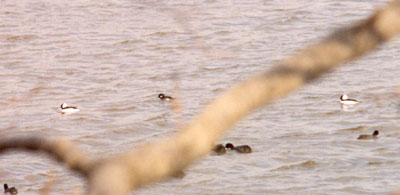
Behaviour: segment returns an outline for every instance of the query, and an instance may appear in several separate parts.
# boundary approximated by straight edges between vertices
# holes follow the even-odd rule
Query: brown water
[[[159,101],[157,95],[161,92],[181,97],[184,120],[189,121],[211,100],[225,89],[260,71],[268,69],[280,59],[290,55],[296,50],[317,41],[338,27],[352,23],[368,16],[375,8],[385,5],[384,1],[224,1],[214,0],[192,1],[58,1],[0,0],[0,113],[0,136],[33,134],[51,137],[69,137],[90,153],[105,156],[125,151],[138,145],[168,137],[177,130],[176,112],[172,111],[169,103]],[[400,187],[399,109],[400,41],[396,39],[372,53],[335,71],[322,79],[251,115],[234,127],[220,143],[249,144],[254,150],[253,154],[243,155],[232,153],[222,156],[208,156],[187,169],[185,178],[154,184],[138,190],[137,194],[384,194]],[[44,155],[12,151],[0,157],[0,182],[16,186],[22,194],[36,194],[53,175],[57,182],[53,187],[57,194],[70,194],[84,188],[85,182]],[[362,103],[345,111],[341,109],[338,98],[343,92]],[[60,115],[59,105],[64,102],[80,107],[81,112],[71,115]],[[373,129],[379,129],[382,135],[378,140],[356,141],[359,134],[372,133]]]

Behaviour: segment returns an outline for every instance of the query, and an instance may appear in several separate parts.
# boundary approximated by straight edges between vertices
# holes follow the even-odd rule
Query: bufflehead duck
[[[375,131],[371,134],[373,135],[368,135],[364,134],[359,136],[357,139],[377,139],[379,134],[379,131],[377,130],[373,130]]]
[[[225,145],[226,149],[235,150],[240,153],[251,153],[252,151],[252,149],[247,145],[238,146],[234,147],[235,146],[231,143],[228,143]]]
[[[345,105],[354,105],[360,102],[354,99],[348,99],[348,96],[345,94],[344,94],[340,96],[340,103],[344,104]]]
[[[7,184],[5,182],[4,187],[4,194],[8,194],[7,193],[15,195],[19,193],[18,192],[16,188],[14,187],[9,188]]]
[[[61,111],[64,115],[64,113],[72,113],[77,112],[80,110],[76,107],[69,106],[65,103],[63,103],[62,105],[61,103],[60,109],[61,107]]]
[[[161,93],[161,94],[158,95],[159,99],[165,101],[171,101],[175,98],[173,98],[169,96],[165,96],[165,95]]]
[[[216,145],[213,149],[213,152],[218,155],[221,155],[226,153],[226,148],[221,144]]]

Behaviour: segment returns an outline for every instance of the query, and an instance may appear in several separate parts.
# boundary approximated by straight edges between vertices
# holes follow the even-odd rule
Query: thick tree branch
[[[75,171],[85,176],[86,176],[90,173],[92,163],[86,155],[82,154],[80,150],[75,147],[73,143],[65,139],[52,140],[41,137],[36,137],[34,136],[30,137],[24,136],[26,137],[4,138],[0,141],[0,153],[3,153],[8,150],[21,150],[36,151],[45,153],[56,159],[58,161],[66,164],[66,166]]]

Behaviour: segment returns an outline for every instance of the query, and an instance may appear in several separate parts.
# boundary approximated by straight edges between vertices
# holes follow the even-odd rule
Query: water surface
[[[124,0],[104,1],[54,1],[0,0],[0,106],[0,136],[33,134],[49,137],[69,137],[90,154],[106,156],[125,151],[136,146],[162,139],[176,132],[179,123],[190,121],[211,100],[226,89],[261,71],[267,70],[281,59],[292,54],[298,49],[317,41],[339,27],[357,22],[371,14],[373,10],[384,5],[386,1],[276,1],[227,1],[213,0],[191,1],[130,1]],[[207,156],[186,170],[186,177],[181,180],[176,179],[150,185],[137,191],[136,194],[378,194],[393,192],[400,184],[399,140],[400,136],[399,107],[399,39],[395,39],[378,50],[340,68],[321,79],[252,114],[235,126],[220,142],[251,145],[254,152],[247,155],[229,154],[222,156]],[[36,194],[53,176],[58,183],[52,187],[57,194],[71,194],[85,187],[84,181],[46,156],[12,151],[0,157],[0,181],[16,186],[22,194]],[[181,97],[183,119],[177,120],[179,112],[173,111],[170,104],[158,100],[157,96],[160,92]],[[338,98],[343,92],[362,102],[348,111],[341,110]],[[71,115],[60,115],[59,106],[64,102],[79,107],[81,112]],[[371,133],[375,129],[379,129],[382,137],[377,140],[363,141],[356,140],[359,134]]]

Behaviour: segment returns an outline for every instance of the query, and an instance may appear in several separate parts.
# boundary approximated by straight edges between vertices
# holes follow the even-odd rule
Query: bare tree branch
[[[65,139],[50,140],[42,137],[37,137],[33,136],[31,137],[23,137],[7,138],[3,138],[0,142],[0,153],[4,153],[5,151],[13,149],[13,150],[18,149],[23,150],[44,152],[55,158],[57,161],[65,163],[67,167],[87,177],[91,169],[92,161],[77,148],[75,147],[73,143]]]
[[[339,30],[320,43],[302,51],[297,55],[284,61],[270,71],[254,77],[223,94],[210,104],[193,122],[174,137],[163,142],[142,147],[129,154],[124,154],[113,159],[120,167],[111,162],[104,171],[95,173],[95,178],[103,178],[107,175],[118,173],[117,178],[126,178],[129,183],[123,186],[118,182],[118,193],[126,193],[130,190],[150,182],[157,181],[185,167],[210,151],[213,143],[225,133],[232,125],[255,109],[260,107],[298,88],[304,84],[318,77],[343,63],[374,49],[380,44],[397,34],[400,30],[400,3],[397,1],[392,3],[385,10],[379,11],[366,21],[353,27]],[[109,181],[101,179],[90,183],[90,194],[112,194]]]
[[[254,77],[234,88],[226,92],[209,104],[201,114],[190,124],[176,135],[160,143],[148,144],[132,151],[93,163],[75,149],[67,141],[50,141],[39,138],[21,138],[7,139],[0,141],[0,152],[12,148],[21,148],[44,151],[54,156],[60,161],[66,163],[70,168],[88,176],[89,188],[89,193],[94,195],[127,194],[132,190],[146,184],[164,179],[168,176],[173,175],[200,158],[210,151],[214,143],[236,122],[256,109],[276,99],[286,95],[290,92],[330,71],[341,64],[375,49],[377,46],[400,32],[400,1],[394,1],[386,9],[377,12],[370,18],[354,27],[341,29],[337,31],[320,43],[306,49],[286,60],[269,71]]]

